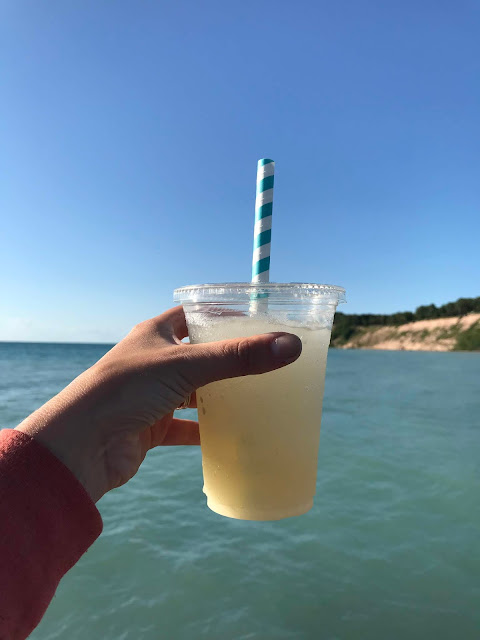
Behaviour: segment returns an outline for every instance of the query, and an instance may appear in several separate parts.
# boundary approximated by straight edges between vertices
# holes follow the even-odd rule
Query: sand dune
[[[371,327],[362,328],[345,344],[340,348],[349,349],[353,348],[362,349],[432,351],[450,351],[454,348],[458,334],[480,321],[480,314],[476,313],[460,317],[443,318],[413,322],[395,327],[391,326],[377,328]]]

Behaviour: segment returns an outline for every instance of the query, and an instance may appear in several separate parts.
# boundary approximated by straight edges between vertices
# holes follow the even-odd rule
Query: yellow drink
[[[231,317],[210,317],[208,322],[196,324],[195,318],[190,319],[189,330],[191,342],[207,342],[262,333],[282,331],[296,334],[301,338],[303,347],[301,356],[297,361],[281,369],[261,375],[217,381],[198,390],[197,395],[204,477],[204,488],[210,509],[225,516],[251,520],[275,520],[304,513],[312,507],[316,483],[318,449],[327,351],[330,338],[330,329],[301,327],[280,324],[260,315],[253,318]]]
[[[297,361],[273,372],[214,382],[198,390],[197,397],[203,463],[204,487],[209,508],[227,517],[250,520],[275,520],[302,514],[312,507],[315,492],[319,438],[327,352],[336,305],[344,300],[344,288],[329,285],[292,283],[254,283],[195,284],[175,290],[173,299],[183,305],[191,342],[201,343],[273,332],[295,333],[302,341],[302,353]]]

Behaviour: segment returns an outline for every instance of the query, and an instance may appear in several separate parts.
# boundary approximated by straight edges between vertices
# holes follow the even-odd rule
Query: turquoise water
[[[178,448],[151,452],[135,480],[104,497],[98,505],[104,520],[104,533],[61,584],[44,620],[31,637],[35,640],[65,639],[271,640],[290,639],[351,640],[404,639],[467,640],[480,638],[480,354],[343,351],[329,353],[316,504],[310,514],[276,523],[251,523],[225,519],[207,510],[202,490],[200,451]],[[14,425],[104,353],[108,347],[99,345],[26,345],[0,344],[0,423],[5,427]]]

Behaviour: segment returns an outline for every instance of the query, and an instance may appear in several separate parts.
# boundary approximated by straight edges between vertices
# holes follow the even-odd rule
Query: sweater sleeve
[[[0,433],[0,640],[21,640],[27,637],[39,623],[53,596],[61,578],[74,565],[102,531],[102,520],[97,508],[78,480],[50,451],[23,432],[5,428]]]

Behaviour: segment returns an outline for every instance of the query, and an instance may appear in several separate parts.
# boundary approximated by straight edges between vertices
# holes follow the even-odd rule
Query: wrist
[[[84,488],[93,501],[97,502],[105,492],[100,490],[96,481],[94,472],[96,464],[94,447],[88,445],[82,425],[75,424],[67,410],[63,411],[55,411],[49,405],[53,401],[49,402],[16,427],[16,430],[21,431],[35,440],[50,451],[76,478]]]

